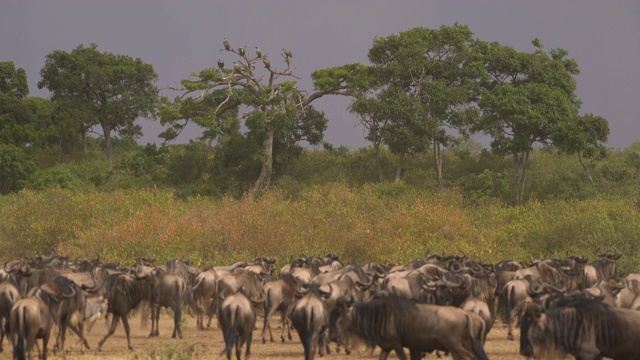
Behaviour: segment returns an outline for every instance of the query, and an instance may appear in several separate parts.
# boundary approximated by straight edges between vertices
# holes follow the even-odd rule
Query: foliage
[[[23,189],[26,186],[31,175],[37,168],[32,156],[26,153],[22,148],[12,145],[0,144],[0,194],[5,194]]]
[[[84,132],[96,124],[101,126],[106,145],[107,160],[112,160],[111,132],[115,132],[125,137],[133,137],[141,135],[141,127],[133,122],[139,117],[153,113],[157,95],[157,90],[154,84],[158,77],[151,65],[124,55],[115,55],[108,52],[99,52],[97,43],[86,46],[80,45],[70,52],[56,50],[46,56],[45,65],[41,70],[42,79],[38,84],[39,88],[46,88],[52,92],[52,100],[60,105],[61,109],[81,115],[72,117],[78,121],[77,128]]]
[[[26,191],[0,198],[0,215],[4,220],[0,225],[0,252],[7,258],[55,250],[76,257],[102,255],[102,259],[130,264],[136,256],[153,256],[159,262],[177,258],[190,259],[198,266],[227,264],[265,254],[276,256],[281,265],[302,254],[321,255],[334,250],[345,262],[361,264],[368,261],[402,263],[433,253],[462,253],[488,261],[507,259],[527,260],[531,257],[564,256],[565,252],[580,253],[593,259],[598,248],[625,254],[619,263],[624,271],[639,270],[640,260],[630,255],[640,244],[640,213],[630,200],[606,200],[530,202],[523,206],[509,207],[490,199],[482,199],[475,205],[469,205],[458,191],[446,191],[435,195],[398,182],[352,188],[341,182],[307,188],[294,200],[279,191],[268,191],[253,200],[224,198],[219,201],[198,197],[180,200],[172,192],[156,189],[109,192],[75,192],[59,189],[36,192]]]

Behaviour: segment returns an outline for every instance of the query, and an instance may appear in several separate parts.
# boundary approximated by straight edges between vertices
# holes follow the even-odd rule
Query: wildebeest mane
[[[413,315],[418,311],[415,306],[416,302],[397,296],[391,296],[373,300],[368,302],[357,303],[353,305],[351,333],[364,343],[369,347],[374,347],[378,344],[385,341],[389,335],[385,331],[388,327],[389,322],[394,322],[397,328],[404,328],[403,324],[407,324],[411,322],[414,317]]]
[[[611,308],[599,301],[581,297],[569,298],[564,306],[546,310],[547,325],[551,330],[553,346],[557,349],[569,353],[578,348],[586,341],[586,337],[593,335],[596,339],[596,346],[600,349],[610,349],[623,340],[626,332],[625,326]]]

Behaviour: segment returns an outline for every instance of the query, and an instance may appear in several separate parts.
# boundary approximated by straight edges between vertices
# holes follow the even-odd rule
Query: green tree
[[[248,137],[260,145],[261,152],[257,155],[261,163],[260,173],[250,189],[251,193],[268,187],[272,179],[274,160],[274,145],[279,137],[284,143],[288,141],[298,141],[304,138],[311,143],[318,143],[323,138],[317,130],[324,130],[326,124],[310,106],[313,101],[327,94],[351,95],[349,82],[362,67],[357,64],[319,70],[313,73],[315,92],[309,94],[297,88],[297,76],[292,65],[292,54],[288,51],[283,51],[279,65],[272,61],[266,53],[256,51],[255,57],[246,51],[246,47],[232,48],[225,38],[225,48],[219,49],[235,59],[232,66],[225,66],[223,61],[219,59],[217,68],[207,68],[197,73],[192,73],[192,78],[182,81],[182,89],[170,88],[180,91],[180,95],[171,100],[166,97],[162,97],[161,122],[172,126],[161,135],[168,140],[175,138],[188,122],[193,122],[204,128],[203,137],[212,141],[221,135],[235,131],[241,119],[248,130]],[[317,126],[308,126],[307,121],[314,121]],[[240,109],[248,109],[244,114],[240,115]],[[295,136],[296,131],[303,135]],[[265,70],[257,70],[258,66]]]
[[[593,166],[595,160],[599,159],[606,151],[603,143],[607,141],[610,131],[607,120],[602,117],[591,114],[577,116],[565,122],[559,123],[554,130],[553,138],[553,142],[559,149],[570,154],[577,154],[578,159],[590,182],[593,183],[593,178],[589,168]]]
[[[12,192],[18,191],[24,188],[32,174],[36,171],[37,167],[32,157],[22,148],[14,145],[6,144],[0,144],[0,194],[6,194]]]
[[[348,108],[350,112],[358,115],[360,124],[366,129],[365,139],[371,142],[374,150],[378,172],[378,178],[380,183],[384,182],[385,178],[380,151],[380,147],[383,143],[383,132],[389,120],[384,114],[384,107],[381,101],[376,97],[371,97],[363,93],[353,97],[355,98]]]
[[[529,158],[535,144],[548,145],[552,143],[554,131],[575,118],[580,104],[574,92],[576,85],[574,77],[579,71],[577,63],[572,59],[566,59],[567,51],[560,49],[553,49],[548,52],[544,51],[539,40],[535,39],[533,43],[536,49],[533,53],[520,52],[495,42],[481,44],[489,76],[479,104],[483,114],[476,128],[493,138],[491,145],[492,149],[500,154],[513,156],[514,162],[514,184],[515,198],[517,202],[523,202]]]
[[[400,155],[421,144],[425,147],[432,143],[439,188],[443,189],[442,168],[442,147],[452,143],[453,137],[446,129],[455,129],[463,134],[475,112],[472,106],[478,92],[478,80],[484,75],[484,69],[474,45],[473,34],[467,26],[456,24],[452,26],[442,26],[438,29],[415,28],[384,38],[376,38],[368,54],[369,59],[377,71],[378,83],[374,84],[392,100],[388,109],[389,121],[387,125],[388,143],[391,149]]]
[[[138,117],[152,115],[157,99],[157,90],[154,84],[158,77],[152,65],[144,63],[141,59],[99,51],[96,44],[86,46],[80,45],[70,52],[56,50],[46,56],[45,65],[41,71],[42,80],[38,84],[39,88],[46,88],[52,92],[52,100],[60,105],[62,109],[75,111],[84,116],[78,116],[77,120],[81,122],[80,128],[87,129],[100,124],[105,141],[107,157],[110,162],[113,154],[112,141],[112,133],[115,132],[123,136],[133,136],[140,135],[140,127],[133,123]]]

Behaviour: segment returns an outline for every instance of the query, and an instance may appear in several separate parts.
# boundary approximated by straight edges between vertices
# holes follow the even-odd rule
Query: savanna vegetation
[[[283,259],[333,251],[349,262],[403,262],[435,252],[462,252],[489,261],[560,255],[567,251],[593,256],[598,248],[630,255],[640,246],[640,141],[625,149],[607,148],[609,122],[600,116],[580,113],[581,100],[575,94],[578,65],[563,48],[546,50],[537,38],[530,53],[476,38],[467,26],[457,24],[436,29],[418,28],[374,40],[369,52],[370,65],[352,64],[316,70],[312,75],[315,89],[310,95],[298,88],[292,53],[255,52],[221,43],[225,59],[169,88],[157,89],[154,66],[128,56],[101,52],[95,44],[80,46],[70,52],[56,50],[47,56],[38,86],[52,91],[49,99],[30,97],[25,71],[11,62],[0,62],[0,202],[0,252],[3,258],[56,251],[79,257],[100,254],[104,260],[128,262],[135,257],[151,255],[160,260],[184,257],[199,265],[227,263],[266,254]],[[323,141],[328,119],[311,104],[322,96],[347,96],[352,100],[348,110],[356,115],[371,146],[355,150]],[[157,119],[167,128],[156,145],[137,143],[143,129],[134,121],[141,116]],[[171,143],[189,122],[202,128],[202,136],[186,144]],[[619,264],[626,270],[639,270],[640,258],[625,255]],[[488,148],[474,139],[477,134],[488,140]]]

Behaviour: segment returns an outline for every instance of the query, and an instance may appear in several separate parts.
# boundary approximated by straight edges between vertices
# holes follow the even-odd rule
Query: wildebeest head
[[[532,357],[534,354],[534,350],[532,342],[530,338],[530,330],[542,325],[541,324],[544,316],[542,305],[535,303],[531,303],[527,305],[521,324],[520,350],[520,354],[527,357]],[[531,331],[531,335],[535,337],[536,331]]]
[[[329,329],[330,341],[335,342],[341,342],[345,341],[351,321],[353,299],[348,297],[341,297],[337,300],[335,308],[331,312],[329,318]]]

